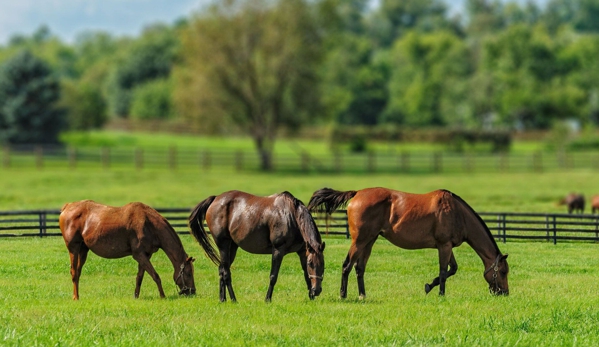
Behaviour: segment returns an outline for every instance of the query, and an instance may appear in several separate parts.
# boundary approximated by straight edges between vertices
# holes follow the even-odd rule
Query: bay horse
[[[219,266],[220,288],[220,302],[226,302],[226,288],[232,301],[237,301],[232,286],[230,269],[239,247],[248,252],[256,254],[272,254],[270,281],[265,300],[270,303],[283,258],[286,254],[295,252],[299,257],[311,300],[320,294],[325,265],[323,252],[325,247],[313,218],[303,203],[288,192],[262,197],[257,196],[240,191],[234,190],[215,196],[211,196],[200,202],[193,210],[189,218],[189,224],[192,234],[204,250],[209,259]],[[219,255],[211,244],[203,225],[203,219],[205,219],[218,249]]]
[[[326,187],[314,192],[308,205],[309,211],[324,211],[330,213],[344,205],[351,199],[347,207],[347,214],[351,243],[349,251],[343,264],[340,297],[346,299],[348,278],[351,269],[355,266],[360,300],[365,298],[364,273],[374,243],[380,234],[396,246],[406,249],[437,248],[440,268],[439,275],[429,284],[425,284],[426,294],[439,284],[439,294],[444,296],[446,279],[455,274],[458,267],[452,249],[465,242],[471,246],[481,259],[485,268],[483,275],[489,285],[490,292],[494,294],[509,294],[507,276],[509,271],[506,254],[501,253],[489,229],[476,212],[460,197],[446,190],[438,190],[425,194],[413,194],[379,187],[353,191],[337,191]]]
[[[60,229],[70,256],[72,281],[74,286],[73,300],[79,300],[79,280],[82,268],[86,261],[89,250],[101,257],[110,259],[121,258],[131,255],[138,263],[138,269],[134,297],[138,298],[145,271],[150,275],[157,285],[161,299],[165,297],[164,291],[159,276],[150,262],[151,256],[160,249],[164,251],[174,267],[174,281],[180,290],[179,294],[191,295],[195,293],[193,258],[187,255],[179,237],[168,221],[154,209],[140,202],[135,202],[119,207],[106,206],[90,200],[84,200],[76,202],[68,203],[62,207],[59,222]]]
[[[581,214],[584,212],[585,204],[585,200],[584,195],[575,193],[569,193],[564,199],[560,200],[559,205],[566,205],[568,210],[568,213],[577,212]]]

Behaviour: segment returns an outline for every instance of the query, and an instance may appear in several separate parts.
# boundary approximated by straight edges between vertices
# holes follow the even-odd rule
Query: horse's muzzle
[[[195,295],[196,293],[196,289],[194,288],[183,288],[179,293],[179,295]]]
[[[309,293],[309,296],[312,301],[315,297],[320,295],[322,291],[322,289],[320,288],[312,288]]]
[[[508,296],[509,294],[509,290],[505,289],[495,289],[497,290],[490,289],[491,294],[498,296]]]

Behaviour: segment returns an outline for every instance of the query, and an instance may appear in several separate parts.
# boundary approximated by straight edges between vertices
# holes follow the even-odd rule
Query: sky
[[[170,24],[182,17],[186,17],[205,6],[210,0],[0,0],[0,45],[6,44],[13,35],[18,34],[29,36],[42,25],[47,25],[52,34],[71,44],[79,34],[85,31],[105,31],[117,36],[137,36],[145,26],[158,22]],[[463,6],[464,0],[445,0],[449,5],[451,12],[458,12]],[[533,0],[538,3],[546,3],[547,0]],[[527,0],[515,0],[522,3]],[[381,0],[371,0],[375,2]]]
[[[126,35],[133,36],[139,34],[145,26],[158,22],[171,23],[200,9],[209,0],[0,0],[0,44],[6,44],[11,37],[16,34],[30,35],[42,25],[47,25],[51,33],[58,36],[64,41],[73,42],[77,35],[85,31],[106,31],[117,36]]]

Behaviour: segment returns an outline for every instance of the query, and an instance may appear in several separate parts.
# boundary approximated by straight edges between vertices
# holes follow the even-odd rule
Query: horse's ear
[[[325,248],[325,242],[323,242],[320,246],[319,248],[320,252],[323,252]]]
[[[501,260],[506,260],[508,258],[508,254],[506,254],[502,256]]]
[[[192,257],[188,257],[187,260],[189,262],[194,262],[196,259]]]

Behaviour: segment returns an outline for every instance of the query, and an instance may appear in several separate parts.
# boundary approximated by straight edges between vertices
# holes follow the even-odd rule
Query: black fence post
[[[504,212],[502,215],[502,222],[503,238],[503,242],[505,245],[507,237],[506,232],[506,215]]]
[[[42,237],[43,237],[46,232],[46,214],[44,211],[40,211],[39,216],[39,236]]]
[[[557,230],[556,221],[556,217],[557,216],[553,215],[553,240],[554,246],[557,242]]]

